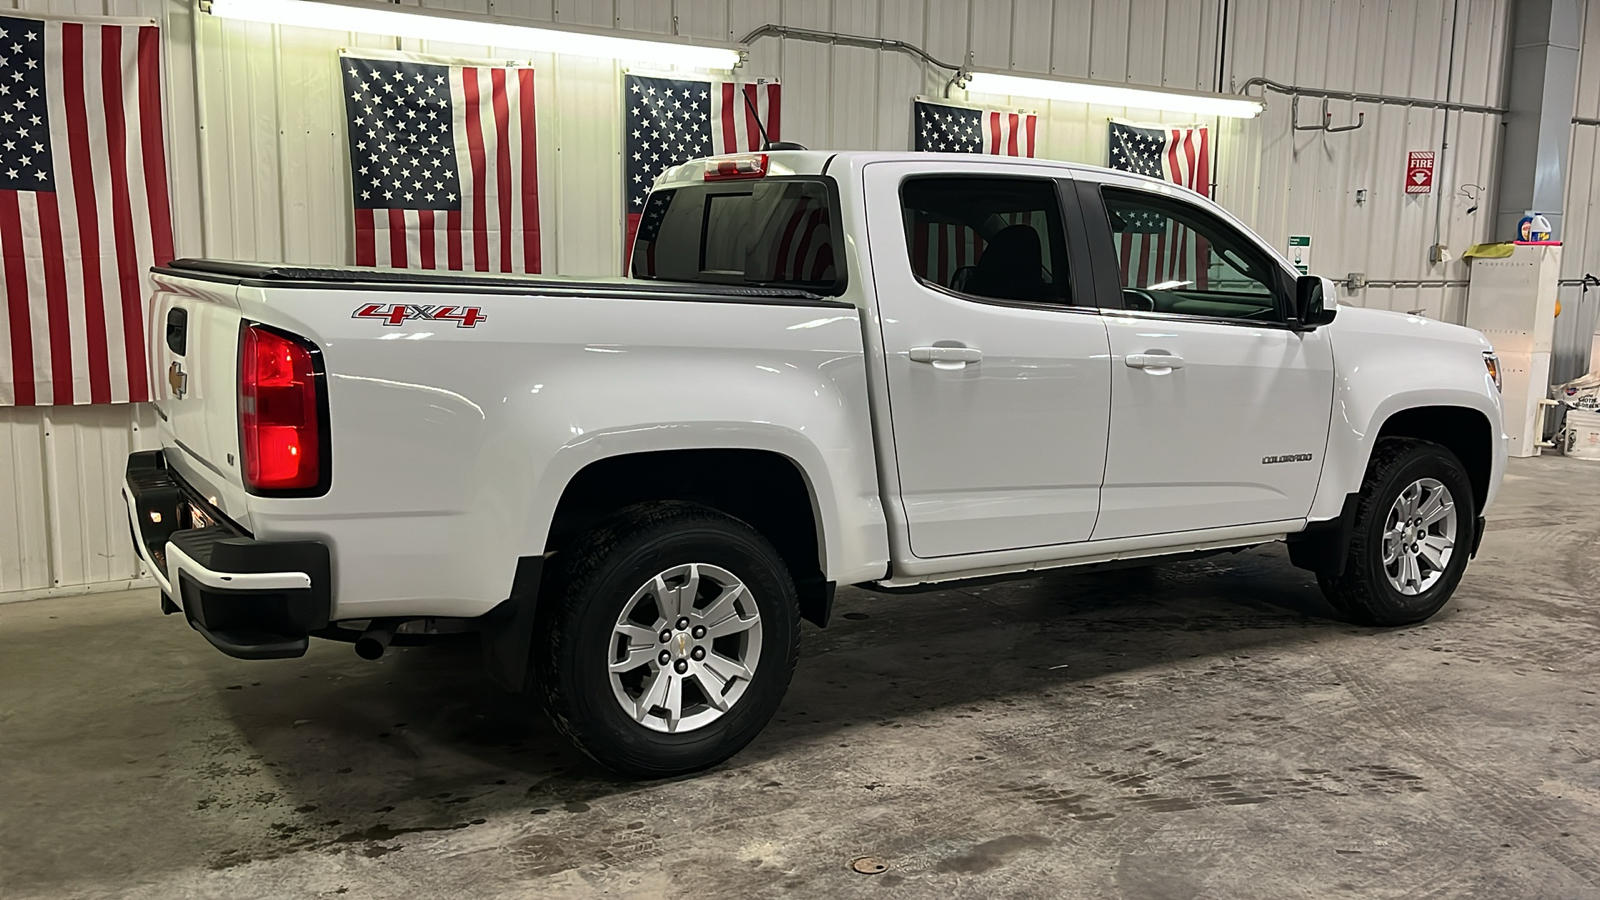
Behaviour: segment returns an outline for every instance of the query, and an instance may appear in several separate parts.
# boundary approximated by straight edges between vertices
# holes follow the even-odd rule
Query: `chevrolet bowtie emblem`
[[[679,656],[682,657],[687,655],[687,648],[686,644],[687,640],[687,636],[682,633],[678,633],[677,640],[679,647]]]
[[[187,389],[187,375],[183,370],[181,363],[175,361],[170,364],[167,378],[173,397],[181,400]]]

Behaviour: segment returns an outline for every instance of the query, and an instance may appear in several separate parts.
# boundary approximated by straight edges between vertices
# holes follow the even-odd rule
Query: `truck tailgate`
[[[152,300],[149,357],[153,369],[159,438],[169,464],[224,515],[248,529],[248,511],[241,473],[238,422],[238,362],[241,316],[236,299],[237,286],[155,275],[158,289]]]

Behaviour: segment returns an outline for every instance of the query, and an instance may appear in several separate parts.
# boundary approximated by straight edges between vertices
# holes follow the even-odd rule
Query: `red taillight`
[[[310,349],[297,341],[253,324],[244,329],[240,357],[240,434],[246,487],[253,490],[300,490],[317,488],[321,482],[323,441],[320,431],[318,385]]]
[[[768,166],[768,156],[764,154],[755,154],[723,159],[706,160],[703,180],[708,181],[750,179],[765,177]]]

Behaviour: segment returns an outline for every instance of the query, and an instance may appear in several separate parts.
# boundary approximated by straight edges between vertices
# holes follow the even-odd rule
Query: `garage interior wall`
[[[1557,383],[1579,377],[1600,362],[1600,333],[1600,285],[1584,289],[1581,283],[1585,275],[1600,276],[1600,213],[1596,201],[1600,185],[1600,0],[1590,0],[1586,5],[1580,49],[1580,68],[1569,154],[1569,173],[1563,211],[1564,223],[1560,300],[1563,310],[1558,318],[1552,357],[1552,380]]]
[[[406,5],[735,41],[766,22],[905,40],[943,60],[1030,72],[1209,91],[1231,91],[1255,75],[1298,86],[1500,106],[1510,0],[712,0],[404,0]],[[378,46],[467,58],[527,59],[510,51],[222,21],[196,11],[192,0],[13,0],[0,5],[37,13],[152,17],[164,25],[168,143],[178,255],[336,265],[351,261],[351,231],[337,49]],[[1393,105],[1331,103],[1334,125],[1366,115],[1361,129],[1340,133],[1292,130],[1290,97],[1272,93],[1260,120],[1213,120],[1217,197],[1281,248],[1290,234],[1312,235],[1312,270],[1335,278],[1361,271],[1373,286],[1340,295],[1343,301],[1459,320],[1464,313],[1466,266],[1428,262],[1435,236],[1455,254],[1490,236],[1500,117]],[[116,493],[127,450],[146,446],[151,414],[140,406],[0,410],[0,599],[123,584],[141,575]],[[621,257],[621,67],[611,62],[535,53],[541,215],[547,272],[614,275]],[[909,149],[912,95],[943,95],[949,74],[894,52],[766,38],[755,43],[741,78],[778,77],[784,82],[783,137],[816,148]],[[1152,121],[1150,114],[1078,104],[976,96],[972,100],[1039,110],[1041,157],[1105,164],[1108,117]],[[1407,150],[1442,151],[1433,195],[1407,195],[1402,187]],[[1575,139],[1574,167],[1586,166],[1583,191],[1596,181],[1595,128]],[[1320,100],[1301,100],[1301,123],[1320,120]],[[1599,100],[1591,74],[1584,95],[1590,116]],[[1589,250],[1600,254],[1600,226]]]

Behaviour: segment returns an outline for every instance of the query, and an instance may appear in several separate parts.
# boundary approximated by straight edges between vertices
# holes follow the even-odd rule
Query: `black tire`
[[[656,779],[698,771],[720,763],[740,751],[763,729],[782,701],[798,658],[799,618],[795,587],[781,556],[763,536],[743,522],[703,506],[681,502],[653,502],[630,507],[587,533],[565,552],[557,573],[558,596],[551,596],[535,633],[532,659],[540,697],[554,725],[594,760],[623,774]],[[634,592],[659,573],[685,563],[708,563],[733,573],[749,590],[761,620],[761,647],[745,693],[720,717],[694,730],[676,733],[651,730],[625,713],[614,694],[607,664],[616,638],[612,629]]]
[[[1319,585],[1328,601],[1354,623],[1372,626],[1398,626],[1419,623],[1431,617],[1449,601],[1465,570],[1477,527],[1476,499],[1464,466],[1450,449],[1437,444],[1413,439],[1385,439],[1374,450],[1360,493],[1353,533],[1342,575],[1318,574]],[[1391,584],[1383,562],[1383,537],[1387,515],[1404,489],[1423,477],[1436,479],[1448,489],[1456,508],[1457,535],[1453,552],[1437,581],[1429,589],[1413,595],[1403,594]]]

